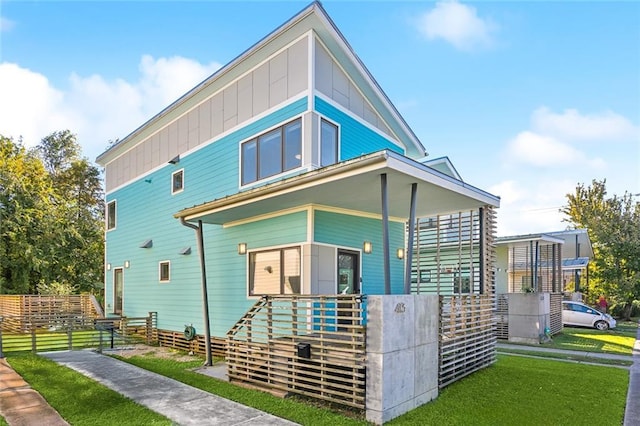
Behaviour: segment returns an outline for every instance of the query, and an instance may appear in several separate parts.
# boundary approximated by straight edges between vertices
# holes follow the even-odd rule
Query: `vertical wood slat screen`
[[[438,294],[443,295],[493,293],[495,280],[493,266],[495,259],[495,209],[486,206],[481,209],[472,210],[417,219],[414,238],[414,253],[412,265],[411,291],[415,294]]]

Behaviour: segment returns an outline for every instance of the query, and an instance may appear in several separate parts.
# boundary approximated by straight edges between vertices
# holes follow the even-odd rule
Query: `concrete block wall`
[[[438,295],[379,295],[367,297],[367,323],[366,416],[367,420],[376,424],[384,423],[436,398],[438,394],[438,330],[439,320]]]
[[[540,344],[540,335],[544,333],[544,328],[550,326],[550,293],[511,293],[508,300],[509,306],[509,341],[519,343]]]

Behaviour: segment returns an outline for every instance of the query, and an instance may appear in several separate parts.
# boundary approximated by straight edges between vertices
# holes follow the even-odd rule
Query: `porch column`
[[[387,176],[384,172],[381,176],[381,191],[382,213],[383,241],[383,254],[384,276],[384,286],[385,294],[391,294],[390,271],[389,244],[388,214],[387,187]]]
[[[410,210],[407,249],[405,271],[404,294],[410,294],[411,292],[410,286],[411,286],[412,259],[413,255],[413,246],[416,220],[415,216],[417,192],[417,183],[413,183],[411,187],[411,193]]]

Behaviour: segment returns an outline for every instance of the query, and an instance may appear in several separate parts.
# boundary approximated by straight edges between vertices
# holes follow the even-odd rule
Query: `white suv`
[[[603,313],[594,308],[579,302],[569,301],[562,301],[563,311],[562,316],[564,325],[575,326],[593,327],[599,330],[605,330],[616,327],[616,320],[608,314]]]

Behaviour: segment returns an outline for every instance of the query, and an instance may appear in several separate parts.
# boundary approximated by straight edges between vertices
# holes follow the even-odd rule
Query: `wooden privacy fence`
[[[283,395],[293,393],[360,409],[365,409],[365,361],[366,353],[365,330],[361,297],[357,295],[330,295],[318,296],[293,295],[289,296],[263,296],[227,334],[227,370],[230,381]]]
[[[97,348],[98,350],[140,342],[149,344],[157,342],[157,316],[156,312],[150,312],[147,317],[133,318],[124,317],[112,318],[91,318],[70,314],[59,314],[24,316],[17,317],[12,315],[0,316],[0,358],[5,352],[28,351],[36,352],[50,350],[89,348]],[[14,324],[22,324],[21,329],[17,332]]]
[[[496,358],[495,352],[496,338],[493,311],[494,302],[491,294],[477,295],[440,296],[440,327],[439,336],[440,340],[439,357],[439,387],[442,388],[466,376],[495,362]]]
[[[0,295],[0,316],[5,316],[4,329],[7,331],[12,331],[19,333],[28,329],[27,325],[23,321],[29,319],[38,324],[40,317],[44,321],[57,315],[75,316],[89,321],[102,316],[102,311],[97,301],[93,295],[82,295],[63,295],[59,296],[51,295]]]

